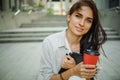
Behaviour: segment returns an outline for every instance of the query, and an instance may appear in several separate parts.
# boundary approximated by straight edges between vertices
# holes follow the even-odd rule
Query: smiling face
[[[74,12],[70,15],[67,16],[68,24],[69,28],[68,26],[68,32],[70,32],[74,35],[78,36],[82,36],[88,32],[92,25],[93,19],[93,13],[91,8],[86,6],[82,6],[80,9]]]

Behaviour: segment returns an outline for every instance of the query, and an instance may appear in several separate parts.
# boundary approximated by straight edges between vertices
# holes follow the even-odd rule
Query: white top
[[[72,53],[72,49],[71,51],[70,46],[66,37],[65,38],[65,42],[67,50],[68,48],[68,53]],[[85,78],[81,78],[78,76],[72,76],[68,79],[71,80],[85,80]],[[79,51],[78,53],[80,53]]]
[[[64,57],[66,54],[67,53],[71,52],[71,51],[68,44],[67,40],[65,40],[66,36],[66,32],[64,29],[64,31],[51,35],[44,39],[42,46],[42,51],[40,52],[42,52],[41,56],[40,65],[40,75],[38,77],[40,76],[40,80],[50,80],[50,79],[53,75],[58,74],[59,70],[60,70],[62,65],[62,61]],[[68,80],[73,80],[74,77],[74,80],[82,80],[80,79],[76,79],[75,77],[79,78],[77,77],[79,76],[73,76]]]
[[[67,38],[65,36],[65,42],[67,50],[68,48],[68,53],[71,53],[72,52],[69,45]]]
[[[56,75],[54,74],[58,74],[59,70],[60,70],[62,65],[62,61],[64,57],[66,54],[67,53],[69,52],[68,48],[66,47],[65,38],[66,32],[64,29],[64,31],[51,35],[45,38],[42,45],[42,51],[40,63],[40,73],[42,74],[40,74],[43,79],[39,79],[42,80],[50,80],[51,76]]]

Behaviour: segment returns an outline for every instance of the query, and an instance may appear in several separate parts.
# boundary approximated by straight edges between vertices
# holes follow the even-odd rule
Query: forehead
[[[88,17],[93,18],[93,12],[91,8],[87,6],[82,6],[82,7],[75,11],[74,13],[78,13]]]

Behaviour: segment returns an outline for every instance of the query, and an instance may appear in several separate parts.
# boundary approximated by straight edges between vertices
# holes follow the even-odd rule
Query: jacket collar
[[[58,46],[59,48],[64,47],[66,50],[67,48],[65,40],[66,36],[66,31],[67,29],[61,32],[61,34],[62,34],[60,38],[59,37]]]

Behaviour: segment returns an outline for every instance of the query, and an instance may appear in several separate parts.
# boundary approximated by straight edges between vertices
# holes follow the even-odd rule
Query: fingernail
[[[66,60],[63,62],[68,62]]]

